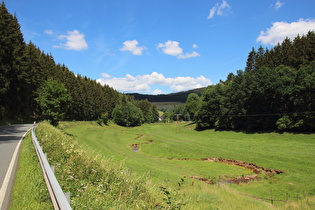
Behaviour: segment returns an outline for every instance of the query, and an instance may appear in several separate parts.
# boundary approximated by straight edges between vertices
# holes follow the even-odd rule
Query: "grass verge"
[[[29,132],[23,141],[20,153],[18,164],[18,169],[16,175],[15,182],[13,188],[12,198],[11,202],[10,209],[14,210],[27,209],[35,209],[33,210],[42,209],[53,209],[42,173],[37,157],[35,150],[32,143],[30,132]]]

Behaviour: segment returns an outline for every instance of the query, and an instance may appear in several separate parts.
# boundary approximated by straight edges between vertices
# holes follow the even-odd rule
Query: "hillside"
[[[168,94],[154,95],[145,94],[133,93],[126,94],[129,95],[134,96],[135,100],[143,100],[147,99],[150,102],[172,102],[185,103],[187,98],[189,94],[194,93],[201,95],[201,93],[205,90],[205,86],[204,88],[199,88],[186,91],[183,91],[175,93]]]

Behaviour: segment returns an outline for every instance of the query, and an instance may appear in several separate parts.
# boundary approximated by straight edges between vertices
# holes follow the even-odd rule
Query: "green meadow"
[[[307,207],[314,205],[315,186],[314,182],[315,178],[315,134],[304,134],[265,132],[261,133],[249,133],[229,131],[217,131],[213,130],[195,131],[194,125],[183,123],[161,124],[147,124],[137,127],[123,127],[112,124],[101,126],[93,122],[62,122],[59,127],[66,133],[71,136],[84,148],[90,153],[116,162],[123,163],[126,172],[146,177],[148,181],[157,186],[165,185],[174,189],[180,185],[182,192],[193,206],[199,206],[200,208],[209,207],[207,203],[220,203],[224,196],[233,198],[242,204],[242,200],[253,202],[255,207],[263,204],[262,208],[266,208],[272,202],[256,200],[239,194],[241,193],[254,196],[279,200],[287,200],[293,202],[306,202]],[[238,184],[224,184],[224,178],[229,177],[237,177],[256,174],[251,171],[242,167],[215,162],[201,161],[205,158],[219,158],[239,160],[254,163],[265,168],[285,171],[281,174],[271,175],[259,174],[259,180]],[[196,176],[211,180],[217,184],[207,184],[188,177]],[[275,201],[274,206],[290,205]]]

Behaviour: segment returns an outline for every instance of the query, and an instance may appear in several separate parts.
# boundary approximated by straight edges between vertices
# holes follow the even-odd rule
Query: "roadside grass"
[[[94,154],[86,152],[82,147],[78,146],[73,137],[65,134],[48,123],[44,122],[39,124],[36,130],[36,135],[40,143],[43,148],[44,152],[48,153],[48,160],[50,164],[55,166],[55,175],[64,192],[70,192],[71,206],[74,209],[152,209],[157,205],[161,208],[168,208],[171,204],[163,201],[161,194],[155,192],[143,177],[139,177],[128,173],[119,163],[115,163],[108,159],[100,159]],[[155,202],[160,199],[162,202]]]
[[[272,132],[252,133],[207,130],[203,131],[195,131],[193,125],[185,124],[146,124],[140,127],[126,128],[111,124],[102,127],[93,122],[63,122],[59,125],[63,131],[71,135],[85,148],[92,154],[99,155],[104,158],[109,158],[119,162],[123,161],[126,168],[140,176],[146,174],[149,180],[158,185],[165,184],[175,189],[181,177],[186,177],[184,182],[191,184],[193,179],[187,178],[192,175],[217,181],[223,176],[237,177],[255,173],[243,168],[219,163],[201,161],[202,158],[215,157],[240,160],[253,163],[269,169],[276,169],[284,171],[285,173],[269,177],[261,176],[261,180],[252,182],[248,184],[231,185],[231,191],[267,198],[272,198],[285,201],[287,192],[289,201],[298,202],[308,198],[313,206],[314,200],[311,196],[315,195],[315,187],[313,183],[315,179],[315,169],[314,165],[315,155],[315,134],[276,133]],[[131,144],[139,144],[138,152],[134,152]],[[213,186],[202,183],[207,188],[213,191]],[[236,199],[242,203],[249,198],[238,199],[238,194]],[[275,202],[276,205],[283,206],[283,204]]]
[[[27,209],[53,209],[49,195],[42,173],[37,157],[35,150],[33,146],[30,133],[28,133],[24,140],[23,140],[18,163],[18,167],[14,184],[11,202],[10,209],[14,210]]]

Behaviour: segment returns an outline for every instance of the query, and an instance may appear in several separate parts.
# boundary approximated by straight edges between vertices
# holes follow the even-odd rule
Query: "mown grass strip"
[[[33,144],[32,144],[30,132],[29,132],[23,141],[18,164],[18,169],[16,175],[15,182],[13,188],[12,199],[10,209],[14,210],[27,209],[42,209],[52,209],[53,207],[51,203],[49,195],[43,178],[42,173]]]

